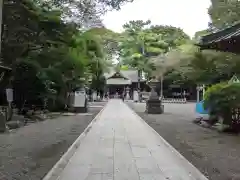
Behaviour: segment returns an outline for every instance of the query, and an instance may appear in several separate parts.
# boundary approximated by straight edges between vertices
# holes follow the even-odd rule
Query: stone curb
[[[132,109],[128,106],[128,107],[135,115],[136,116],[148,127],[151,131],[157,135],[168,149],[174,154],[175,154],[179,161],[180,162],[181,162],[183,167],[188,171],[190,177],[192,176],[198,180],[208,180],[208,178],[203,175],[195,166],[191,163],[181,154],[172,146],[160,135],[149,125],[148,125],[146,121],[142,118]]]
[[[86,128],[74,142],[68,149],[60,159],[53,167],[44,177],[42,180],[57,180],[59,177],[61,173],[64,169],[73,155],[74,155],[76,151],[81,144],[82,141],[85,137],[89,131],[101,114],[107,105],[109,103],[106,103],[102,109],[94,118],[91,122]]]

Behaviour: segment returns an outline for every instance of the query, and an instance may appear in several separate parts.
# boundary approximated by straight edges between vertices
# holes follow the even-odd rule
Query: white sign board
[[[13,89],[8,88],[7,90],[6,88],[6,93],[7,101],[9,102],[13,102]]]
[[[85,106],[86,96],[85,92],[83,91],[76,91],[74,97],[74,107],[84,107]]]

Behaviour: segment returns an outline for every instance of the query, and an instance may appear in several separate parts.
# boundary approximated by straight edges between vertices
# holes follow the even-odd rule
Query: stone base
[[[6,131],[6,125],[2,123],[0,125],[0,133],[2,133]]]
[[[76,113],[87,113],[88,111],[88,107],[86,106],[84,107],[72,107],[68,109],[69,112]]]
[[[146,103],[146,110],[145,112],[149,114],[162,114],[164,111],[164,107],[161,103],[161,100],[155,99],[157,100],[154,100],[150,99],[152,100],[147,100]]]
[[[88,111],[88,101],[86,98],[85,103],[83,107],[73,107],[73,106],[68,109],[70,111],[68,112],[79,113],[87,113]]]
[[[0,115],[0,133],[2,133],[6,131],[8,129],[6,128],[6,124],[5,115],[4,117],[1,113]]]
[[[87,113],[88,112],[88,108],[86,107],[75,107],[74,110],[75,113]]]

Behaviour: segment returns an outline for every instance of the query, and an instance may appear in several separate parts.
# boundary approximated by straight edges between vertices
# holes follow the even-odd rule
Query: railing
[[[163,98],[162,101],[162,103],[177,103],[182,104],[187,103],[187,102],[186,98]],[[143,101],[145,101],[149,99],[149,92],[144,92],[143,94],[142,92],[142,97]]]
[[[178,98],[180,99],[174,98],[166,98],[162,99],[162,102],[165,103],[174,103],[183,104],[187,103],[187,102],[186,98]]]

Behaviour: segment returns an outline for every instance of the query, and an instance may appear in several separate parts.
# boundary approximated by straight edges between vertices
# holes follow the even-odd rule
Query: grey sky
[[[201,30],[206,29],[210,20],[208,15],[207,10],[210,5],[210,0],[136,0],[132,3],[129,3],[123,6],[120,11],[116,11],[108,12],[103,18],[103,22],[106,27],[117,32],[122,32],[122,25],[131,20],[146,20],[150,19],[152,22],[152,24],[159,25],[170,25],[182,28],[188,35],[193,36],[195,32]]]

